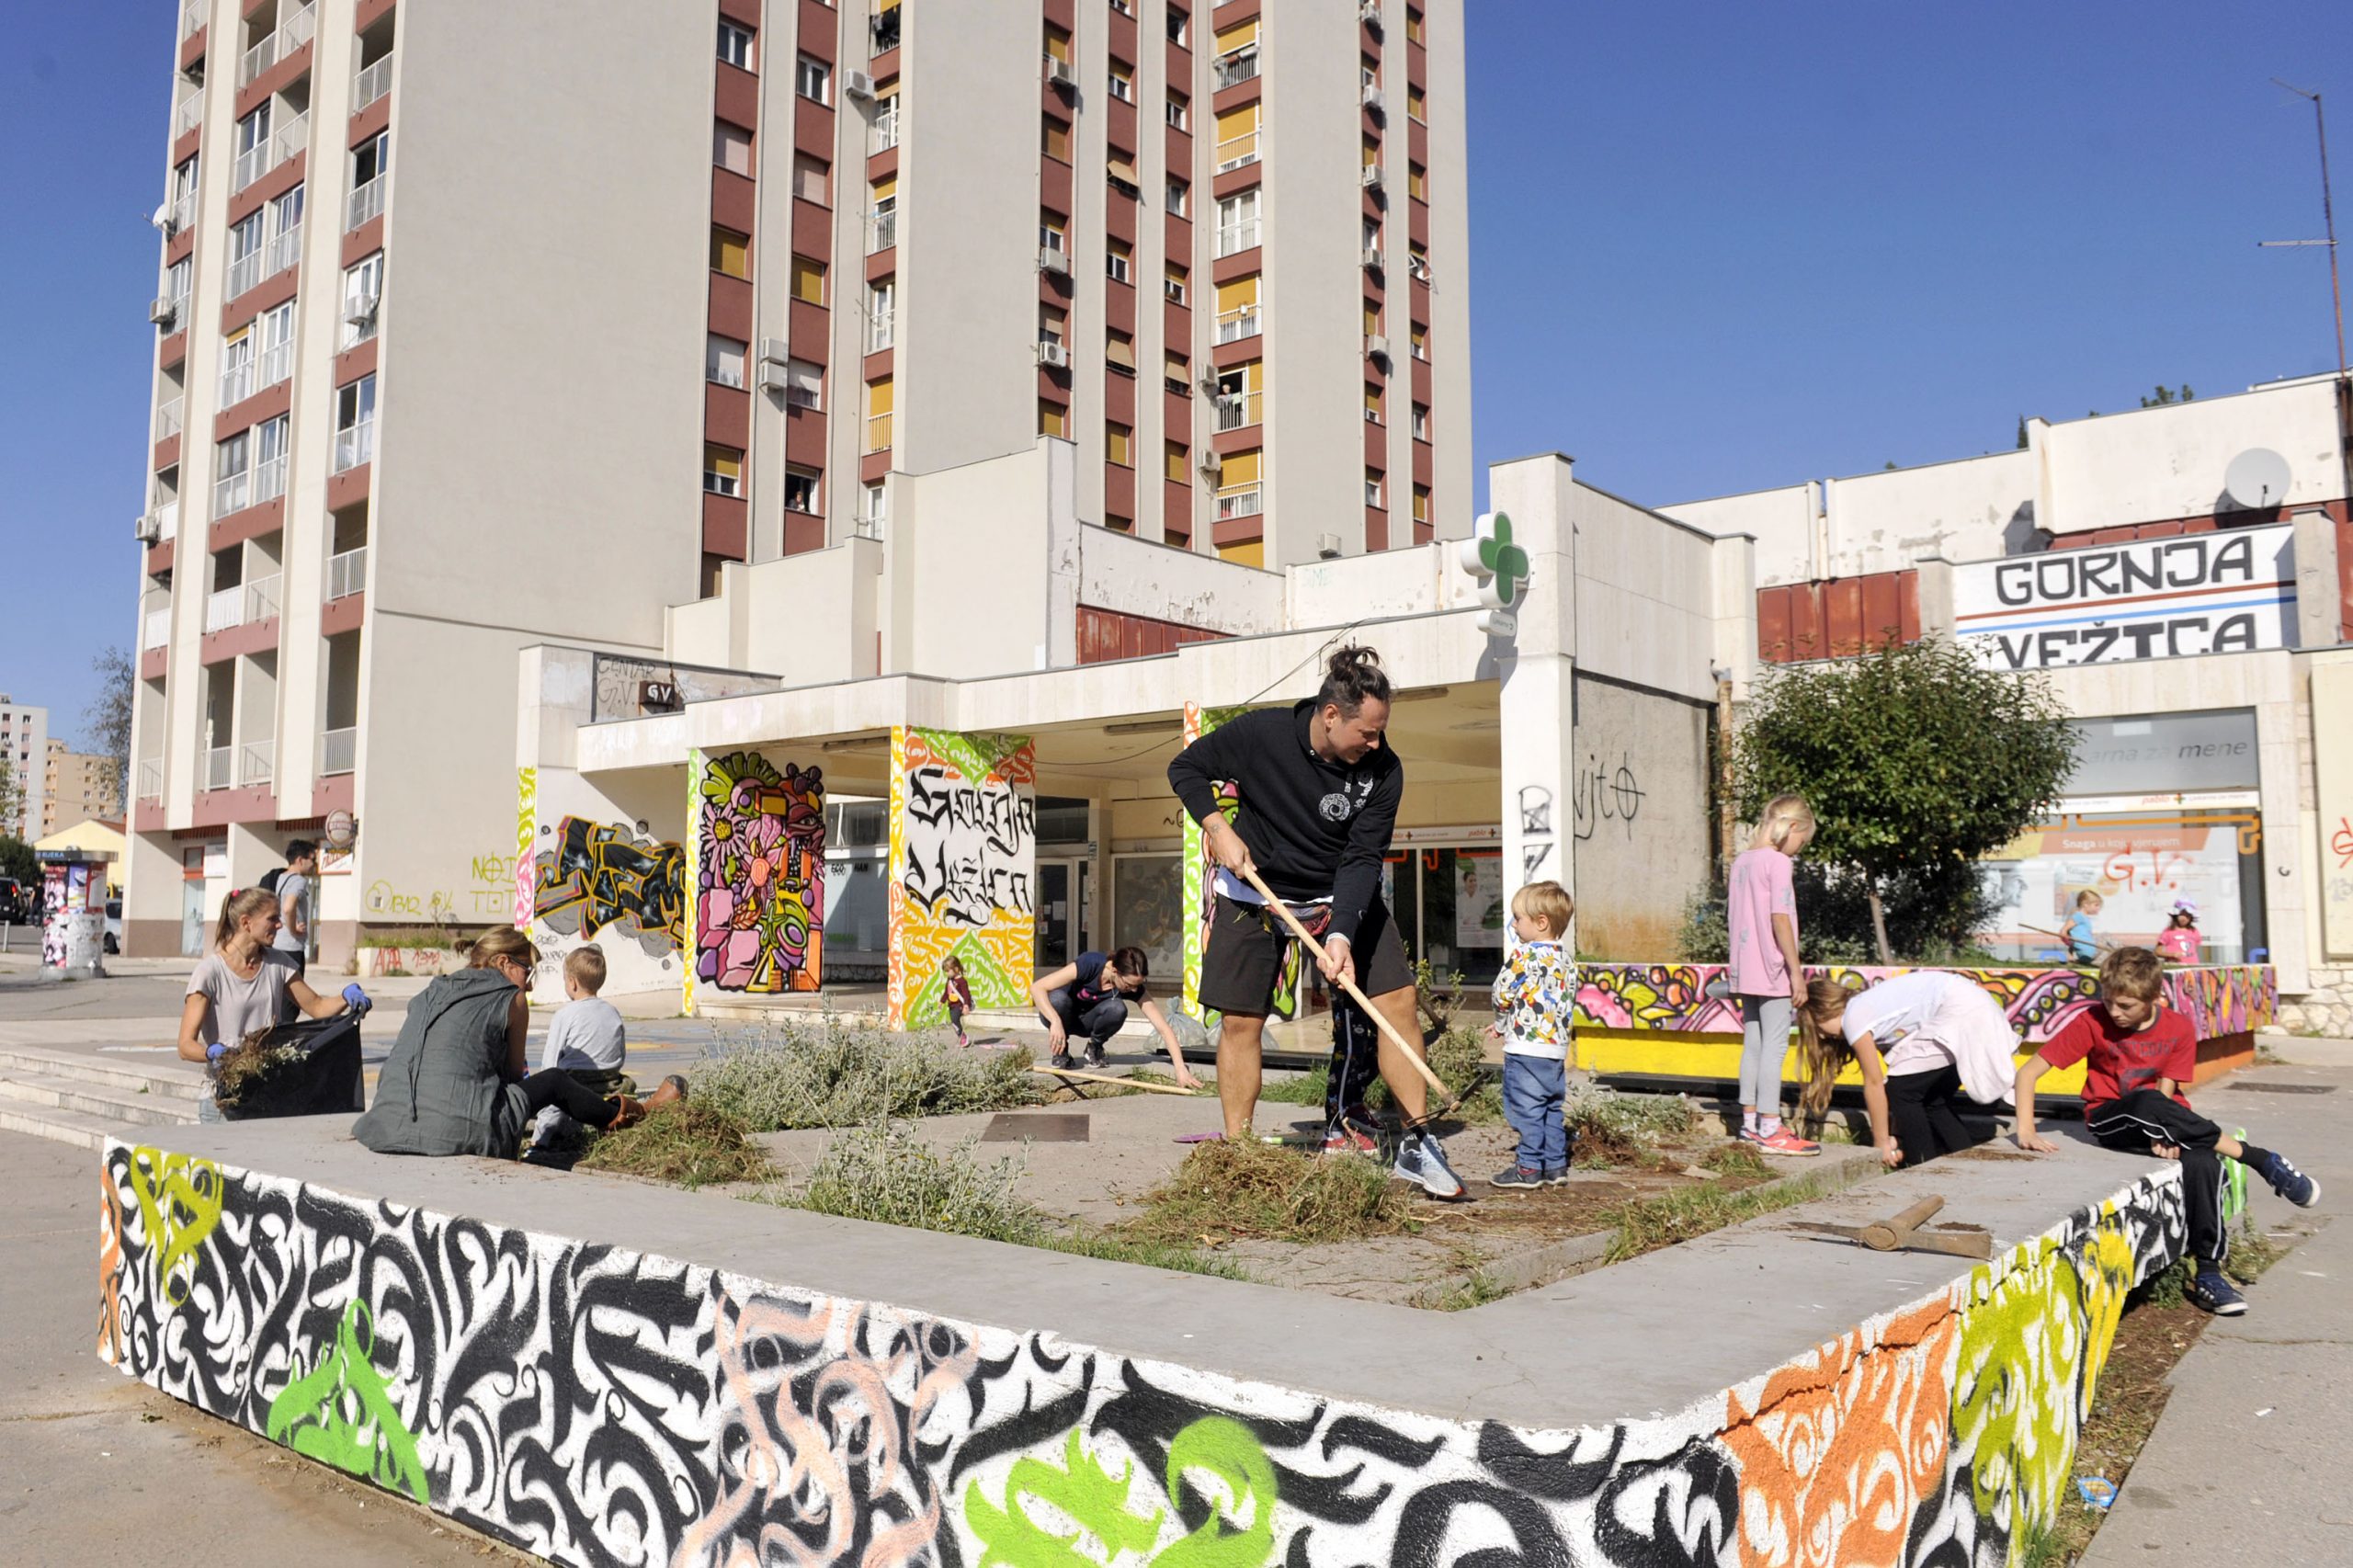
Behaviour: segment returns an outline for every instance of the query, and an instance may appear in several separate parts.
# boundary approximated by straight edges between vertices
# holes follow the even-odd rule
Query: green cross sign
[[[1494,577],[1494,592],[1500,606],[1507,609],[1516,603],[1520,588],[1529,575],[1529,560],[1525,551],[1513,542],[1511,524],[1507,515],[1497,511],[1494,516],[1493,531],[1478,541],[1477,553],[1481,568]]]

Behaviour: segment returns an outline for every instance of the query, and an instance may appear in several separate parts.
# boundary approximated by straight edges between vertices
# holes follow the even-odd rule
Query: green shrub
[[[694,1078],[696,1098],[734,1114],[753,1131],[860,1125],[881,1118],[904,1118],[995,1111],[1040,1103],[1046,1096],[1027,1051],[962,1051],[948,1049],[941,1040],[857,1026],[829,1016],[817,1020],[786,1019],[763,1025],[757,1032],[723,1040]]]
[[[796,1205],[813,1211],[914,1228],[1033,1245],[1048,1233],[1044,1215],[1015,1193],[1024,1165],[1016,1157],[983,1164],[977,1152],[978,1137],[968,1138],[944,1151],[934,1148],[905,1125],[879,1119],[843,1131],[827,1142]]]

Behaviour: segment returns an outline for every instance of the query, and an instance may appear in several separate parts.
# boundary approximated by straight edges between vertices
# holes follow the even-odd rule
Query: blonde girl
[[[1728,882],[1729,986],[1742,1018],[1743,1046],[1740,1083],[1743,1121],[1739,1138],[1773,1153],[1798,1155],[1819,1154],[1820,1145],[1796,1136],[1781,1122],[1782,1062],[1787,1051],[1792,1011],[1805,997],[1792,881],[1793,859],[1809,843],[1816,828],[1813,814],[1802,795],[1783,794],[1771,799],[1761,812],[1751,846],[1733,860]]]
[[[270,889],[254,888],[230,893],[215,926],[211,951],[198,963],[188,979],[177,1043],[180,1057],[207,1064],[206,1082],[199,1101],[199,1120],[219,1120],[213,1079],[220,1058],[252,1034],[277,1027],[295,1009],[311,1019],[331,1017],[349,1009],[366,1012],[369,1000],[355,982],[335,998],[321,997],[306,984],[294,954],[273,946],[281,926],[280,900]]]
[[[1988,1106],[2006,1097],[2014,1080],[2018,1040],[1998,1001],[1966,976],[1949,971],[1915,971],[1857,993],[1824,976],[1811,980],[1797,1013],[1804,1084],[1800,1103],[1808,1119],[1818,1121],[1828,1107],[1836,1077],[1850,1059],[1859,1067],[1874,1146],[1886,1166],[1911,1166],[1974,1143],[1955,1110],[1961,1096]]]

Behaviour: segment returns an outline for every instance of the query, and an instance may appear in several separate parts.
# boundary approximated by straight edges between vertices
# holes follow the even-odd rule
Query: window
[[[1360,88],[1378,90],[1381,85],[1380,62],[1371,55],[1359,56]]]
[[[1215,398],[1215,426],[1220,433],[1259,424],[1263,378],[1263,360],[1254,360],[1219,370]]]
[[[1132,432],[1130,426],[1108,421],[1105,427],[1107,461],[1124,467],[1132,467],[1131,437]]]
[[[1417,44],[1426,42],[1424,28],[1424,14],[1419,8],[1408,6],[1406,13],[1406,36],[1409,41]]]
[[[1065,226],[1067,221],[1063,215],[1053,211],[1041,210],[1040,221],[1039,242],[1041,249],[1061,253],[1065,250]]]
[[[1069,31],[1049,21],[1044,27],[1043,51],[1046,58],[1066,66],[1072,63],[1072,36]]]
[[[737,389],[745,388],[748,344],[715,334],[707,336],[706,376],[708,381]]]
[[[1113,146],[1108,151],[1107,161],[1107,178],[1113,190],[1129,200],[1137,200],[1140,197],[1139,176],[1131,153]]]
[[[1108,366],[1132,378],[1136,369],[1132,333],[1112,327],[1107,331],[1106,356]]]
[[[831,69],[829,63],[801,53],[796,62],[796,90],[799,95],[821,105],[830,104]]]
[[[864,450],[871,452],[889,449],[892,443],[892,417],[894,403],[894,383],[892,378],[887,377],[867,384]]]
[[[261,282],[266,212],[258,210],[230,228],[230,265],[226,277],[224,295],[234,300]]]
[[[740,450],[717,445],[706,444],[704,459],[703,487],[707,493],[721,496],[739,498],[743,495],[742,480],[743,455]]]
[[[1260,486],[1263,453],[1259,449],[1224,455],[1219,472],[1217,494],[1217,518],[1222,521],[1260,515],[1263,509]]]
[[[1189,17],[1187,12],[1172,7],[1166,13],[1166,29],[1169,41],[1180,47],[1188,47],[1189,35]]]
[[[1366,383],[1364,390],[1364,416],[1368,423],[1378,425],[1384,423],[1384,388],[1379,383]]]
[[[257,505],[284,495],[286,484],[291,415],[281,414],[255,426],[252,503]]]
[[[870,255],[892,248],[896,244],[897,230],[896,175],[872,183],[870,188],[869,230],[866,249]]]
[[[184,257],[165,269],[165,297],[176,303],[183,302],[188,298],[192,286],[192,257]]]
[[[1170,303],[1182,306],[1188,302],[1188,268],[1181,265],[1172,262],[1166,265],[1164,287],[1165,300]]]
[[[345,270],[342,294],[343,311],[341,347],[347,349],[375,335],[383,285],[384,256],[381,250]]]
[[[1189,184],[1182,179],[1171,177],[1166,180],[1165,209],[1170,214],[1181,217],[1189,217]]]
[[[788,407],[819,411],[824,406],[824,366],[809,361],[794,358],[787,361],[784,398]]]
[[[796,465],[788,465],[785,475],[784,493],[784,506],[787,510],[805,514],[816,514],[819,510],[819,487],[821,476],[819,471]]]
[[[1171,350],[1165,352],[1164,374],[1165,386],[1170,392],[1179,395],[1188,395],[1191,390],[1189,360],[1184,353]]]
[[[895,315],[895,278],[888,278],[870,282],[867,287],[868,335],[866,351],[870,353],[880,352],[892,347],[894,341]]]
[[[1367,135],[1361,139],[1361,165],[1368,169],[1377,167],[1380,162],[1381,143],[1376,137]]]
[[[335,396],[335,445],[333,467],[336,473],[369,461],[372,457],[373,417],[376,399],[376,378],[373,373],[337,389]]]
[[[1418,163],[1409,163],[1408,190],[1411,197],[1417,200],[1427,201],[1427,168]]]
[[[1412,432],[1415,439],[1426,442],[1431,440],[1428,406],[1416,403],[1412,405]]]
[[[1383,509],[1383,475],[1376,471],[1368,470],[1365,473],[1364,483],[1365,506],[1374,509]]]
[[[1417,241],[1409,241],[1409,257],[1408,269],[1413,278],[1427,284],[1430,279],[1430,271],[1426,245]]]
[[[1114,238],[1107,241],[1107,273],[1112,281],[1125,283],[1131,281],[1131,247],[1127,242]]]
[[[1417,121],[1426,119],[1427,108],[1424,88],[1409,83],[1407,90],[1407,111],[1410,118]]]
[[[1412,494],[1412,520],[1418,526],[1427,525],[1430,518],[1430,488],[1421,484],[1415,484]]]
[[[1186,444],[1178,441],[1169,440],[1165,442],[1164,466],[1165,479],[1174,483],[1188,483],[1188,449]]]
[[[1042,120],[1042,151],[1045,155],[1065,163],[1070,162],[1070,127],[1068,123],[1052,116],[1043,116]]]
[[[753,32],[738,25],[722,18],[718,24],[717,55],[722,62],[748,71],[753,69]]]
[[[1381,226],[1379,220],[1369,215],[1362,218],[1361,244],[1365,249],[1378,251],[1381,246]]]
[[[887,490],[882,481],[866,483],[862,487],[858,531],[860,537],[879,540],[884,538],[888,520]]]
[[[304,186],[298,185],[269,202],[269,232],[271,236],[266,274],[272,276],[298,266],[300,258],[300,236],[304,209]]]
[[[1127,62],[1114,59],[1109,62],[1108,90],[1113,98],[1131,103],[1134,102],[1133,67]]]
[[[1218,203],[1218,226],[1214,256],[1220,258],[1258,246],[1260,241],[1259,222],[1260,189],[1254,187],[1221,199]]]
[[[831,206],[831,166],[827,161],[804,153],[796,153],[793,165],[793,194],[799,199],[823,207]]]
[[[710,258],[710,269],[736,278],[748,278],[748,236],[714,225],[711,231]]]
[[[790,290],[792,298],[821,307],[826,303],[826,267],[823,262],[796,254],[791,259]]]
[[[1039,433],[1044,436],[1067,437],[1067,409],[1062,404],[1041,399],[1039,403]]]
[[[895,79],[878,89],[876,106],[869,131],[868,151],[870,155],[896,147],[899,140],[899,85]]]
[[[902,40],[902,22],[899,0],[879,0],[870,21],[870,56],[879,55],[899,47]]]
[[[1172,90],[1167,96],[1165,107],[1165,120],[1170,128],[1179,131],[1188,131],[1189,127],[1189,101],[1187,96]]]
[[[1257,162],[1259,157],[1260,103],[1255,101],[1218,113],[1216,117],[1217,139],[1215,167],[1220,174]]]
[[[1364,335],[1369,343],[1371,338],[1381,334],[1381,308],[1372,301],[1365,301],[1362,308]]]
[[[1259,307],[1261,275],[1252,275],[1217,285],[1217,309],[1215,342],[1221,345],[1259,335],[1262,331]]]
[[[1224,89],[1256,78],[1259,74],[1259,20],[1254,18],[1218,31],[1216,38],[1217,53],[1212,69],[1213,85],[1220,89]]]
[[[752,132],[745,128],[722,120],[714,120],[712,162],[714,165],[746,177],[752,176]]]
[[[1063,307],[1041,301],[1040,307],[1038,338],[1040,343],[1066,346],[1067,312]]]
[[[295,303],[291,300],[264,312],[254,324],[254,335],[256,340],[255,385],[257,390],[274,386],[290,378],[293,369]]]
[[[350,185],[355,191],[389,171],[389,131],[385,131],[350,150],[351,170]]]
[[[1136,14],[1130,0],[1108,0],[1109,8],[1120,14],[1132,18]]]
[[[249,325],[225,337],[222,344],[218,403],[222,408],[231,407],[253,394],[254,357],[256,346]]]
[[[1411,354],[1413,358],[1425,361],[1428,360],[1427,343],[1427,328],[1422,324],[1416,323],[1412,325],[1410,333]]]
[[[219,517],[242,509],[250,503],[251,431],[242,431],[217,445],[214,468],[215,477],[211,511],[214,517]]]

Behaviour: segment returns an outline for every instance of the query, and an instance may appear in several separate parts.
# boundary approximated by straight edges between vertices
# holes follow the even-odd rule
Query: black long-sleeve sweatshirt
[[[1270,709],[1247,713],[1211,732],[1180,752],[1169,764],[1168,778],[1187,813],[1199,823],[1217,808],[1214,781],[1232,782],[1240,796],[1234,825],[1270,890],[1287,901],[1332,900],[1331,933],[1354,940],[1358,926],[1378,894],[1381,865],[1392,835],[1403,790],[1404,767],[1385,744],[1351,767],[1316,756],[1310,744],[1310,718],[1316,705],[1310,699],[1287,710]]]

